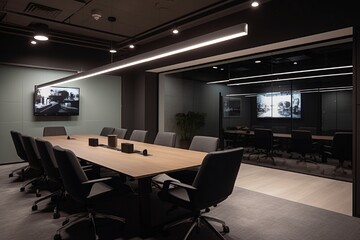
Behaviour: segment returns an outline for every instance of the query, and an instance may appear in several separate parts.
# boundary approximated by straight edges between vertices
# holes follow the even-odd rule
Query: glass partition
[[[247,129],[262,128],[268,128],[278,133],[289,133],[294,129],[303,129],[310,130],[313,134],[326,135],[332,135],[338,131],[353,131],[351,122],[352,116],[351,108],[352,100],[352,79],[351,42],[342,44],[313,48],[297,51],[291,51],[280,54],[272,53],[271,56],[259,57],[231,63],[230,76],[234,76],[227,83],[229,90],[224,95],[224,110],[223,129],[243,128]],[[233,106],[230,104],[236,104],[239,108],[236,113],[231,110]]]
[[[326,152],[327,146],[331,146],[333,137],[336,132],[352,132],[352,39],[342,39],[335,42],[322,43],[274,52],[270,52],[198,66],[175,73],[167,74],[162,82],[166,100],[164,104],[165,128],[169,131],[177,131],[171,126],[176,126],[174,116],[176,112],[186,112],[190,111],[205,113],[205,124],[196,133],[197,135],[218,136],[223,140],[221,146],[228,148],[239,146],[245,146],[244,162],[260,164],[289,170],[310,173],[321,176],[328,171],[327,177],[336,178],[347,181],[352,181],[351,167],[346,168],[347,174],[335,175],[333,170],[340,160],[326,158]],[[291,139],[293,130],[306,130],[311,133],[310,137],[311,151],[298,154],[299,149],[295,149]],[[268,130],[256,131],[265,133],[272,129],[275,147],[259,153],[254,130],[259,128]],[[311,169],[304,165],[296,164],[300,161],[312,161],[312,164],[321,164],[325,166]],[[275,148],[277,152],[279,159],[269,158]],[[266,160],[260,161],[261,156]],[[280,164],[286,161],[286,165]]]

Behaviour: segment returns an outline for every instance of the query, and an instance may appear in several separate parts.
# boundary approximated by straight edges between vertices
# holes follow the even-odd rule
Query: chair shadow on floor
[[[328,158],[327,163],[322,163],[320,158],[316,159],[317,164],[309,163],[302,161],[298,161],[297,157],[301,158],[304,156],[298,156],[294,154],[289,159],[289,154],[285,153],[279,154],[274,155],[274,161],[271,159],[263,159],[262,161],[258,161],[258,157],[251,149],[247,149],[244,154],[243,162],[248,164],[288,171],[327,178],[349,182],[352,182],[352,169],[350,164],[344,165],[342,172],[337,172],[333,170],[338,164],[338,160],[330,158]],[[273,165],[275,161],[276,165]]]

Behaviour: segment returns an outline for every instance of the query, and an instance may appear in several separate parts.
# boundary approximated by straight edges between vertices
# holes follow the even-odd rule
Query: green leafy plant
[[[195,134],[197,130],[205,125],[205,118],[206,114],[197,112],[188,111],[188,113],[178,113],[175,115],[176,121],[176,123],[180,131],[180,136],[181,140],[183,140],[190,141]]]

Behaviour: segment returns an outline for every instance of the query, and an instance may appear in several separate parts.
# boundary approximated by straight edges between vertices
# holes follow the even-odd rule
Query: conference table
[[[254,135],[254,131],[238,130],[225,130],[224,133],[234,134],[241,135],[245,135],[252,136]],[[312,135],[312,139],[315,141],[331,141],[333,140],[333,136],[325,135]],[[282,138],[289,139],[291,138],[291,134],[289,133],[275,133],[274,131],[273,136],[273,137],[278,138]]]
[[[151,211],[150,196],[152,189],[151,178],[158,174],[167,173],[200,166],[206,153],[202,152],[194,151],[151,144],[121,139],[117,140],[117,149],[107,147],[108,138],[103,136],[86,134],[87,135],[71,135],[68,139],[68,136],[56,136],[38,137],[50,142],[53,146],[57,145],[74,152],[77,157],[102,167],[107,168],[125,175],[133,179],[138,181],[139,210],[140,228],[143,235],[147,235],[151,228]],[[134,145],[134,153],[125,153],[119,150],[121,143],[130,143]],[[89,138],[97,138],[100,146],[89,146]],[[142,155],[145,148],[147,151],[147,156]]]

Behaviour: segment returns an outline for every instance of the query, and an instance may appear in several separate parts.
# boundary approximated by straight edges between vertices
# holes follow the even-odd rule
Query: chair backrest
[[[22,140],[22,134],[16,131],[10,130],[11,135],[18,157],[24,161],[28,161],[27,157]]]
[[[82,168],[78,159],[74,153],[68,149],[64,149],[58,146],[54,146],[53,150],[63,184],[66,191],[69,194],[75,199],[82,203],[89,194],[91,189],[91,185],[84,185],[81,183],[88,181],[88,179]]]
[[[30,168],[38,170],[43,171],[43,167],[41,162],[39,153],[34,139],[32,136],[22,135],[22,140],[29,164]]]
[[[100,136],[107,136],[111,134],[113,134],[114,130],[114,128],[110,127],[104,127],[100,133]]]
[[[219,143],[219,138],[215,137],[203,136],[194,136],[189,147],[189,151],[190,150],[205,152],[210,152],[217,151],[217,150]]]
[[[304,127],[300,126],[299,128],[298,126],[298,130],[305,130],[309,131],[313,134],[316,134],[317,132],[317,131],[316,127]]]
[[[272,126],[272,128],[271,128],[273,132],[278,133],[288,133],[289,131],[288,127],[286,126]]]
[[[255,129],[254,132],[255,143],[255,147],[258,148],[267,150],[271,150],[273,146],[273,131],[270,129]]]
[[[45,174],[50,178],[56,180],[58,180],[60,177],[59,171],[57,165],[53,150],[53,147],[51,143],[45,140],[37,139],[35,139],[35,141],[40,157],[41,162],[44,169]]]
[[[129,139],[129,140],[141,142],[145,142],[148,131],[146,130],[133,130]]]
[[[67,135],[67,133],[65,127],[61,126],[52,126],[50,127],[44,127],[43,132],[43,136],[54,136]]]
[[[342,160],[351,161],[352,159],[352,133],[350,132],[336,132],[333,139],[332,146],[332,154],[334,158]]]
[[[310,131],[306,130],[292,130],[291,135],[291,145],[292,151],[294,151],[303,154],[308,153],[312,151],[312,135]]]
[[[208,153],[204,158],[200,168],[192,185],[197,189],[193,194],[189,192],[190,201],[194,208],[201,209],[217,204],[226,199],[232,193],[241,163],[244,149],[242,148],[236,148],[232,149]]]
[[[121,139],[125,139],[126,133],[127,133],[127,129],[119,128],[115,128],[112,134],[118,135],[116,136]]]
[[[154,141],[154,144],[159,145],[167,146],[171,147],[175,147],[176,139],[176,133],[174,132],[158,132]]]

